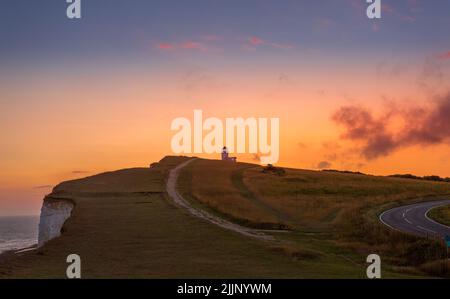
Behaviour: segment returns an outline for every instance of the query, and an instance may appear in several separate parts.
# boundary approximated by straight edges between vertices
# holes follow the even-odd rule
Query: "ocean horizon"
[[[0,216],[0,253],[11,250],[17,250],[21,249],[37,244],[38,238],[39,215],[32,215],[30,216]]]

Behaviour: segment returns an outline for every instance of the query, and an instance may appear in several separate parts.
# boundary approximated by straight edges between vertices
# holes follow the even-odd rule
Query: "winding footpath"
[[[271,236],[266,234],[258,230],[245,227],[239,225],[228,221],[203,210],[197,209],[193,207],[190,203],[179,194],[176,188],[179,174],[182,169],[195,160],[195,158],[182,163],[170,171],[168,179],[166,186],[167,192],[173,201],[176,205],[185,209],[191,214],[196,217],[200,218],[218,226],[238,233],[243,235],[249,237],[255,238],[260,240],[271,241],[275,239]]]
[[[450,227],[437,222],[428,217],[428,214],[432,209],[448,205],[450,205],[450,199],[443,199],[441,200],[418,203],[391,209],[386,211],[380,215],[380,221],[391,228],[403,232],[412,234],[423,237],[428,237],[428,236],[444,238],[446,236],[450,236]]]

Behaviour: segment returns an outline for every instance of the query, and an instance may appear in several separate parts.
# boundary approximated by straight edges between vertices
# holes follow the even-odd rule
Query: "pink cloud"
[[[197,50],[201,51],[205,51],[207,50],[205,46],[201,43],[196,42],[192,41],[189,41],[182,43],[180,47],[183,49]]]
[[[438,57],[439,59],[444,60],[449,60],[450,58],[450,51],[448,52],[439,54]]]
[[[252,36],[254,37],[250,37],[248,40],[251,45],[257,46],[265,43],[262,39]]]
[[[288,44],[284,44],[280,43],[270,42],[258,37],[254,36],[249,38],[248,39],[248,43],[244,45],[244,49],[253,49],[253,51],[256,47],[261,46],[263,45],[285,50],[290,49],[292,49],[294,46]]]
[[[177,47],[173,44],[169,43],[159,43],[157,46],[158,49],[163,50],[173,50]]]
[[[175,42],[161,42],[156,44],[155,48],[167,52],[189,51],[208,52],[220,52],[221,50],[219,46],[223,46],[223,37],[214,35],[204,35],[202,36],[198,36],[197,39],[188,40]],[[289,44],[282,43],[269,41],[256,36],[252,36],[244,39],[238,39],[241,43],[242,48],[246,50],[253,51],[259,47],[274,48],[278,49],[287,50],[294,48],[294,46]],[[239,46],[231,44],[228,46]]]

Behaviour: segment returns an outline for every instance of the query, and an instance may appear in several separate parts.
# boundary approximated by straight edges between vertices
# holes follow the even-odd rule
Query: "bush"
[[[271,173],[275,174],[279,176],[281,176],[285,175],[286,172],[285,171],[283,168],[275,167],[271,164],[270,164],[263,168],[262,172],[265,173]]]

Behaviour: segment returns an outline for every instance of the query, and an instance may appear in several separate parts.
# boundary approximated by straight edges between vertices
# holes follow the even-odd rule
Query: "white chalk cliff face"
[[[73,208],[73,204],[68,201],[64,200],[44,200],[41,210],[39,228],[38,247],[40,247],[50,240],[60,236],[62,227],[66,220],[71,216],[71,212]]]

